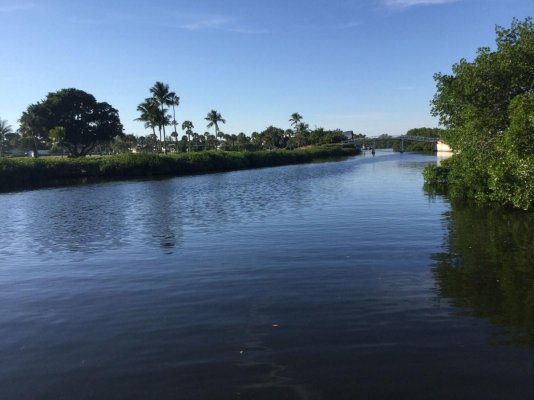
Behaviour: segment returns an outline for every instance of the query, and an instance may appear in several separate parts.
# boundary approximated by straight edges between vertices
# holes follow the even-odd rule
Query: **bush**
[[[236,152],[214,151],[183,153],[165,155],[150,153],[127,154],[78,158],[57,157],[35,158],[0,158],[0,189],[5,190],[34,187],[41,187],[71,180],[80,181],[97,178],[102,179],[133,178],[157,176],[173,176],[266,167],[310,162],[316,159],[355,155],[359,152],[355,148],[349,149],[333,146],[310,147],[306,149],[250,152]]]

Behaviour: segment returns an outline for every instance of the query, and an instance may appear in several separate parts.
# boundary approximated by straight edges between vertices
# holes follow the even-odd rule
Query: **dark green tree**
[[[532,98],[534,91],[534,25],[531,17],[522,21],[514,20],[510,28],[496,27],[496,49],[480,48],[475,59],[471,63],[463,59],[452,67],[452,74],[436,74],[437,92],[433,100],[433,113],[447,129],[443,138],[457,153],[444,165],[448,172],[447,178],[450,194],[455,197],[469,198],[482,202],[493,201],[525,209],[532,208],[534,200],[534,150],[532,146],[534,105]]]
[[[98,144],[111,142],[115,137],[123,135],[123,128],[119,118],[118,111],[106,102],[97,102],[94,96],[81,90],[70,88],[48,94],[45,100],[29,106],[20,119],[20,129],[22,133],[32,137],[34,150],[37,155],[37,141],[52,140],[58,145],[64,147],[72,157],[84,156],[91,152]]]
[[[218,123],[220,122],[225,123],[226,121],[222,117],[222,115],[215,110],[211,110],[207,115],[208,116],[204,119],[210,122],[207,124],[207,128],[215,127],[215,136],[214,140],[215,144],[214,145],[215,149],[217,149],[217,138],[219,135],[219,128]]]
[[[152,129],[152,132],[155,136],[155,128],[159,126],[158,122],[160,118],[159,116],[160,112],[158,104],[155,102],[153,98],[148,98],[138,105],[137,110],[141,115],[135,120],[144,122],[144,127]]]
[[[180,97],[173,93],[173,95],[170,100],[170,105],[172,106],[173,112],[173,119],[172,123],[174,127],[174,134],[175,132],[177,136],[178,134],[176,128],[177,124],[178,124],[176,120],[175,107],[179,106],[180,104]]]
[[[260,133],[261,139],[261,146],[265,149],[272,150],[285,147],[285,141],[284,130],[273,126],[270,126]]]
[[[2,120],[0,117],[0,157],[4,156],[3,155],[5,143],[7,140],[7,135],[11,134],[12,133],[12,129],[10,125],[9,126],[7,120]]]
[[[293,113],[290,117],[289,121],[295,132],[296,134],[297,128],[298,126],[301,122],[303,118],[299,113]]]
[[[188,150],[190,153],[191,149],[191,135],[193,132],[194,126],[192,122],[187,120],[182,123],[182,131],[183,129],[186,133],[188,138]]]
[[[161,112],[159,120],[160,125],[163,130],[163,152],[166,153],[166,135],[165,126],[170,124],[170,118],[167,117],[166,114],[167,109],[164,107],[173,105],[177,97],[176,94],[169,89],[169,85],[159,81],[157,81],[150,89],[154,99],[160,108]]]
[[[297,142],[297,146],[300,147],[308,144],[309,126],[308,124],[302,122],[296,125],[295,136]]]
[[[40,103],[29,105],[27,110],[23,112],[21,117],[19,120],[20,125],[19,127],[19,131],[22,137],[23,146],[27,149],[31,149],[36,158],[38,155],[38,150],[44,148],[49,139],[49,130],[47,126],[48,113],[46,107],[42,107]]]
[[[238,150],[242,151],[244,150],[248,150],[250,146],[250,137],[249,137],[242,132],[241,132],[237,135],[236,140],[236,145],[238,149]]]

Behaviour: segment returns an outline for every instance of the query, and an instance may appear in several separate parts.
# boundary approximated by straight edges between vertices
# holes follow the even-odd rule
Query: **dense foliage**
[[[443,137],[457,154],[445,163],[449,192],[452,196],[473,199],[480,202],[493,202],[525,209],[533,208],[534,202],[534,24],[529,17],[524,21],[514,20],[510,28],[497,27],[496,49],[480,48],[474,61],[470,62],[463,60],[453,66],[452,75],[436,74],[437,92],[433,100],[433,113],[447,129]],[[436,173],[427,170],[426,176],[430,178]]]
[[[64,148],[74,157],[83,156],[89,153],[100,143],[110,142],[113,138],[123,134],[123,129],[116,109],[104,102],[97,102],[94,96],[77,89],[63,89],[49,94],[44,100],[29,106],[20,119],[20,130],[23,136],[31,139],[33,150],[37,154],[37,142],[53,142]]]
[[[11,127],[6,120],[2,120],[0,117],[0,157],[3,156],[5,147],[8,142],[8,135],[12,134],[12,129]]]
[[[152,176],[166,176],[213,172],[266,167],[310,162],[317,159],[348,156],[357,154],[357,150],[353,148],[343,148],[339,146],[318,146],[304,149],[271,151],[243,152],[209,151],[163,155],[150,153],[124,154],[113,156],[95,156],[82,158],[49,157],[43,158],[0,158],[0,189],[5,190],[38,186],[45,186],[70,180],[80,181],[86,179],[111,178],[130,178]]]

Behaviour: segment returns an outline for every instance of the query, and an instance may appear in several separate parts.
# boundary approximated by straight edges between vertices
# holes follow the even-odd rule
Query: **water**
[[[450,205],[445,198],[424,193],[421,171],[425,164],[436,160],[430,156],[378,152],[376,157],[364,156],[343,161],[152,181],[119,182],[5,194],[0,195],[0,399],[245,399],[466,398],[473,399],[532,398],[534,394],[534,327],[533,216],[492,210],[473,210]]]

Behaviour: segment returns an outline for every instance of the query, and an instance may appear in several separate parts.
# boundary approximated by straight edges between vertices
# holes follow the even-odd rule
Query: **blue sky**
[[[201,0],[149,0],[0,0],[0,46],[2,53],[0,68],[0,116],[16,128],[17,120],[28,105],[44,98],[48,92],[72,86],[91,93],[100,101],[106,101],[118,109],[127,133],[144,134],[143,124],[135,121],[137,104],[149,95],[149,88],[157,80],[167,83],[182,98],[177,113],[177,121],[192,120],[198,133],[206,131],[205,115],[212,109],[219,111],[228,122],[220,128],[226,133],[261,131],[270,124],[287,129],[290,113],[299,112],[311,127],[340,128],[375,136],[383,133],[400,134],[413,127],[437,126],[437,121],[431,116],[429,103],[435,92],[433,73],[450,72],[451,66],[461,58],[473,59],[477,47],[494,45],[494,25],[509,26],[513,17],[522,19],[534,13],[534,0]]]

